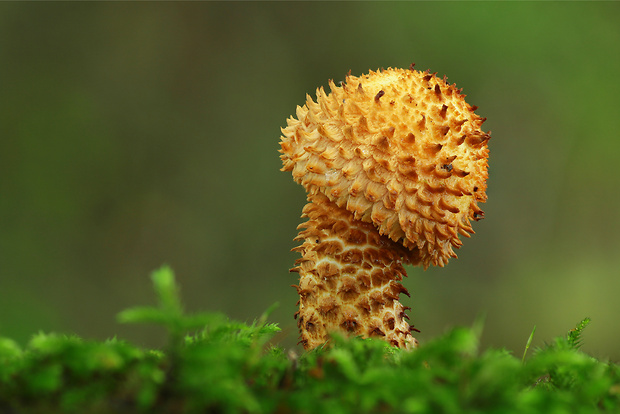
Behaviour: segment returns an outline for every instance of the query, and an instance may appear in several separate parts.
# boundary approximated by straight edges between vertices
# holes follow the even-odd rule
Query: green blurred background
[[[413,298],[404,298],[423,343],[455,325],[469,325],[484,316],[483,346],[505,347],[520,356],[535,324],[534,346],[564,333],[587,315],[594,320],[586,334],[584,349],[597,356],[620,359],[620,211],[620,141],[618,136],[620,83],[620,3],[336,3],[1,3],[0,13],[0,334],[24,342],[38,330],[64,332],[97,339],[119,336],[145,346],[161,346],[164,332],[156,328],[118,325],[114,315],[128,306],[154,304],[148,273],[166,262],[176,270],[188,311],[221,311],[238,320],[251,321],[276,301],[281,305],[269,318],[284,329],[277,339],[284,347],[296,346],[294,274],[288,272],[298,254],[290,252],[306,193],[279,169],[279,129],[317,86],[382,67],[427,68],[462,88],[492,131],[489,186],[486,219],[474,225],[477,234],[458,251],[459,257],[443,269],[410,268],[405,284]]]

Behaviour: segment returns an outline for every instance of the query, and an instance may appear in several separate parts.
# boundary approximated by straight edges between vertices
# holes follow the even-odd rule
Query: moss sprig
[[[174,413],[464,413],[583,413],[616,412],[620,409],[620,367],[616,364],[595,359],[580,350],[589,319],[585,319],[566,334],[537,349],[528,357],[517,357],[504,349],[480,349],[481,324],[455,328],[411,351],[396,348],[381,340],[334,336],[328,346],[301,353],[271,345],[270,341],[280,328],[267,320],[271,309],[251,323],[234,322],[221,313],[188,314],[184,311],[172,269],[164,267],[151,275],[157,300],[155,307],[135,307],[120,313],[119,320],[132,323],[156,323],[166,328],[169,341],[163,350],[146,350],[115,338],[105,341],[85,340],[74,335],[36,333],[24,347],[7,338],[0,338],[0,413],[130,413],[143,412]]]

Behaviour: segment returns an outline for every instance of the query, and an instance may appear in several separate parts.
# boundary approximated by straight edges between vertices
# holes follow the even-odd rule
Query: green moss
[[[568,413],[617,412],[620,408],[620,366],[595,359],[578,350],[589,319],[582,321],[563,338],[557,338],[543,348],[534,350],[529,358],[518,358],[503,350],[479,350],[479,328],[457,328],[411,352],[399,350],[380,340],[334,337],[332,346],[297,355],[267,344],[279,327],[267,322],[268,312],[251,325],[231,321],[222,314],[205,313],[190,315],[184,313],[172,271],[164,267],[152,275],[159,306],[133,308],[120,313],[119,320],[124,323],[155,323],[167,327],[169,343],[163,351],[145,350],[115,339],[102,342],[86,341],[74,336],[38,333],[22,350],[12,339],[0,338],[0,412],[20,413],[89,412],[330,413]]]

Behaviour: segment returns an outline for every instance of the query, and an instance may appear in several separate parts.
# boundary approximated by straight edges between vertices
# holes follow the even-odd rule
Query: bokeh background
[[[0,334],[24,343],[37,331],[72,333],[97,340],[116,336],[147,346],[162,346],[165,337],[159,328],[117,325],[115,314],[126,307],[155,303],[148,274],[164,263],[175,269],[188,311],[222,311],[234,319],[251,322],[276,301],[281,305],[269,318],[284,329],[276,340],[287,348],[296,346],[294,274],[288,272],[298,254],[290,252],[306,194],[287,173],[279,172],[279,129],[317,86],[382,67],[427,68],[462,88],[492,131],[489,186],[485,220],[475,224],[476,235],[458,251],[459,257],[443,269],[410,268],[405,284],[413,298],[403,298],[424,343],[454,325],[469,325],[484,317],[483,346],[505,347],[520,356],[535,325],[534,346],[563,334],[587,315],[594,320],[586,332],[584,349],[596,356],[620,360],[620,136],[620,3],[612,3],[128,3],[0,3]]]

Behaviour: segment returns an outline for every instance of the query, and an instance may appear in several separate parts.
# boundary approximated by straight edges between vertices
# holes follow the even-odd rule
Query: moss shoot
[[[500,349],[479,349],[479,328],[456,328],[413,351],[398,350],[382,340],[334,337],[329,348],[319,348],[299,355],[269,344],[269,340],[279,329],[277,325],[267,322],[268,312],[251,324],[230,321],[225,315],[214,313],[187,314],[183,310],[173,272],[166,266],[151,274],[159,306],[131,308],[118,314],[121,323],[154,323],[164,326],[168,333],[168,345],[162,350],[142,349],[122,340],[112,339],[102,342],[84,340],[75,336],[38,333],[23,348],[10,338],[0,338],[0,413],[54,413],[58,412],[93,413],[113,412],[214,413],[566,413],[618,412],[620,408],[620,365],[593,358],[579,350],[589,319],[584,319],[564,337],[556,338],[543,347],[526,352],[520,357]]]

